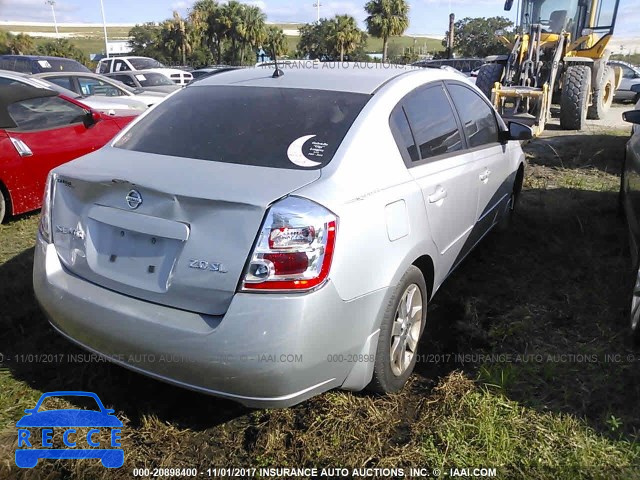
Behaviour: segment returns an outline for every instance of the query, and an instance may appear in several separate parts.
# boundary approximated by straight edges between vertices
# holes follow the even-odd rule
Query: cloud
[[[0,0],[0,12],[2,12],[2,20],[27,21],[53,22],[53,19],[50,6],[45,4],[44,0]],[[57,22],[65,22],[78,21],[78,19],[74,14],[75,9],[64,0],[57,0],[54,6]]]

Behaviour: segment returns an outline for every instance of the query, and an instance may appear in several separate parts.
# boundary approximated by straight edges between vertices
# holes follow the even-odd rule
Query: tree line
[[[366,43],[369,36],[382,39],[383,61],[389,60],[389,39],[404,34],[409,25],[409,4],[404,0],[370,0],[363,6],[366,13],[365,30],[360,29],[355,18],[349,15],[339,15],[303,25],[296,46],[289,45],[282,29],[266,23],[266,15],[258,6],[241,3],[236,0],[220,3],[216,0],[196,0],[184,18],[175,11],[171,18],[159,23],[147,23],[133,27],[129,32],[132,54],[151,57],[165,63],[197,66],[212,64],[255,64],[257,52],[262,48],[270,58],[286,56],[334,61],[367,61]],[[464,18],[456,22],[454,50],[457,55],[468,57],[482,57],[493,54],[506,53],[506,49],[493,34],[498,28],[512,32],[513,23],[503,17],[486,18]],[[32,37],[23,33],[15,35],[0,30],[0,54],[36,54],[68,57],[88,65],[88,59],[85,53],[67,39],[57,39],[37,45]],[[403,63],[403,59],[396,55],[394,61]]]
[[[172,18],[158,24],[150,23],[135,26],[130,32],[130,44],[134,54],[152,57],[164,62],[201,65],[214,63],[235,65],[255,63],[256,51],[262,48],[269,57],[289,55],[295,57],[328,60],[361,60],[366,58],[365,48],[368,34],[383,39],[383,58],[387,59],[389,38],[402,35],[409,26],[409,6],[405,0],[371,0],[365,4],[367,33],[360,29],[356,19],[349,15],[340,15],[303,25],[300,30],[300,37],[295,50],[290,52],[283,30],[273,25],[266,25],[266,16],[259,7],[241,3],[235,0],[222,4],[214,0],[197,0],[184,18],[175,11]]]
[[[85,64],[87,63],[88,59],[84,52],[78,48],[67,39],[56,39],[37,45],[33,37],[24,33],[20,33],[16,35],[6,31],[0,30],[0,54],[31,55],[41,55],[71,58]]]

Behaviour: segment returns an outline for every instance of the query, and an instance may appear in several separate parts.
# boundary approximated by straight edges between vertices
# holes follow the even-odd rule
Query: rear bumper
[[[236,294],[224,317],[208,316],[146,302],[105,289],[75,276],[64,269],[53,246],[38,239],[35,254],[33,278],[36,297],[54,327],[73,342],[118,364],[160,380],[205,393],[231,399],[251,407],[287,407],[342,384],[351,389],[363,388],[370,379],[373,366],[371,359],[358,358],[360,353],[370,353],[375,344],[380,315],[386,302],[387,289],[377,291],[348,302],[341,300],[331,282],[315,292],[301,295]]]

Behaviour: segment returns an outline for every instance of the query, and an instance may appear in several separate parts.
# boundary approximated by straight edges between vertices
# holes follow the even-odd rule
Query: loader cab
[[[523,34],[530,33],[532,25],[541,25],[542,35],[559,34],[563,31],[570,34],[570,40],[574,41],[582,37],[590,37],[580,47],[584,49],[590,48],[602,38],[613,33],[619,4],[619,0],[525,0],[517,3],[520,9],[518,30]],[[514,2],[509,0],[505,4],[505,10],[511,10]]]

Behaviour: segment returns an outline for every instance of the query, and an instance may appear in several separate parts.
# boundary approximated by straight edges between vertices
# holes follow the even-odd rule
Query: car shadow
[[[630,136],[622,135],[600,134],[595,133],[587,136],[582,134],[564,135],[546,135],[539,138],[527,145],[527,159],[530,164],[551,167],[570,169],[590,169],[594,168],[605,173],[619,175],[622,167],[622,160],[625,154],[625,146]]]
[[[139,426],[145,416],[154,415],[161,421],[196,430],[204,430],[246,414],[249,410],[236,403],[201,394],[159,382],[110,363],[75,346],[61,336],[51,327],[37,304],[33,291],[31,277],[34,249],[30,248],[0,266],[0,304],[3,312],[10,312],[0,317],[0,341],[3,367],[8,369],[13,377],[42,392],[67,390],[91,391],[97,394],[107,408],[115,408],[118,415],[124,413],[132,426]],[[69,397],[70,402],[78,406],[87,406],[81,399]]]
[[[634,439],[640,429],[640,420],[637,415],[637,400],[640,396],[640,353],[631,345],[626,314],[627,301],[631,286],[626,227],[616,214],[617,193],[566,189],[528,190],[523,192],[511,229],[507,233],[492,232],[449,278],[433,298],[429,308],[427,327],[420,347],[423,354],[415,372],[428,380],[458,368],[500,393],[527,406],[546,412],[562,412],[586,419],[594,430],[616,438]]]
[[[616,193],[559,188],[524,190],[511,229],[505,233],[491,232],[442,286],[430,303],[427,324],[416,369],[416,395],[428,395],[429,387],[452,370],[461,370],[488,387],[524,405],[545,412],[562,412],[586,419],[597,432],[631,438],[640,428],[636,399],[640,398],[640,362],[627,361],[628,355],[637,354],[629,344],[625,314],[627,290],[626,277],[630,262],[626,240],[626,228],[616,215]],[[5,314],[0,317],[0,343],[4,366],[14,378],[39,391],[80,390],[96,392],[107,408],[116,408],[116,415],[125,414],[133,428],[142,424],[150,416],[177,427],[201,432],[252,412],[235,403],[173,387],[92,357],[57,334],[42,315],[33,294],[31,277],[33,247],[0,265],[0,304]],[[613,417],[623,426],[613,432],[607,422]]]

